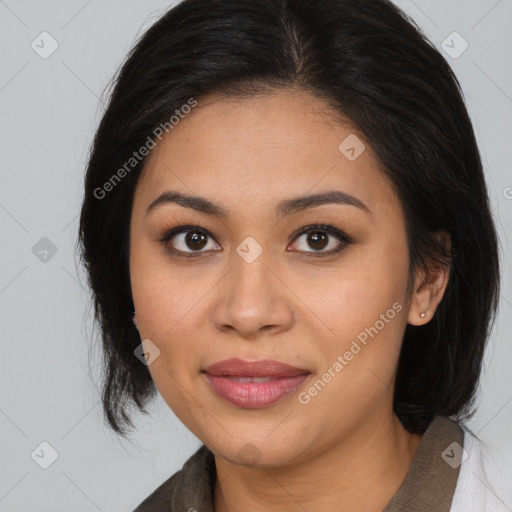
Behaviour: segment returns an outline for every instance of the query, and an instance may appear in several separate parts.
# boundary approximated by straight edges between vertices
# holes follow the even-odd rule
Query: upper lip
[[[221,361],[206,367],[203,371],[211,375],[220,376],[270,377],[286,377],[295,376],[300,374],[311,373],[307,370],[301,369],[282,362],[271,360],[247,361],[236,358]]]

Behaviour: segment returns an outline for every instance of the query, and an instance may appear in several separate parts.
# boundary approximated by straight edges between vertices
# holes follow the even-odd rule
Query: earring
[[[427,315],[425,314],[427,313],[423,312],[418,315],[422,318],[423,318]]]
[[[132,318],[133,325],[134,323],[135,328],[137,328],[136,312],[134,310]]]

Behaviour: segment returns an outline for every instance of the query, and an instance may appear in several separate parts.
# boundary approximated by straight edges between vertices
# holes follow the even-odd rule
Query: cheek
[[[332,391],[343,394],[343,400],[348,403],[383,392],[391,385],[406,325],[405,288],[407,277],[407,257],[398,250],[392,253],[384,243],[380,249],[376,243],[371,249],[359,251],[352,261],[347,258],[342,266],[327,279],[322,280],[322,293],[308,293],[306,303],[317,314],[329,328],[317,346],[324,365],[318,370],[320,374],[330,369],[336,377],[326,376]],[[311,278],[305,275],[302,285],[306,291]],[[328,399],[338,399],[332,395]],[[329,402],[325,396],[327,407]]]
[[[196,307],[208,289],[208,284],[201,275],[183,266],[173,265],[163,249],[152,244],[136,243],[132,248],[130,256],[130,273],[132,294],[140,330],[145,337],[161,340],[172,337],[177,330],[182,330],[188,326],[190,335],[194,319],[197,314]]]
[[[298,398],[307,410],[311,407],[318,411],[323,411],[328,415],[324,420],[334,431],[344,422],[357,422],[367,415],[378,405],[392,396],[393,379],[403,336],[404,310],[397,301],[394,308],[383,307],[364,312],[366,320],[360,320],[350,325],[338,324],[338,340],[334,343],[322,343],[324,363],[320,368],[310,386]],[[381,312],[387,321],[381,319]],[[333,411],[333,404],[337,405]]]
[[[207,291],[204,287],[204,281],[195,283],[190,280],[176,279],[166,279],[161,275],[157,279],[147,281],[144,285],[139,287],[137,316],[140,325],[139,332],[143,336],[151,339],[174,360],[189,359],[192,363],[194,354],[208,341],[204,339],[204,332],[211,332],[206,322],[211,305],[207,305]]]
[[[290,283],[294,293],[300,299],[297,303],[298,307],[308,306],[303,310],[307,317],[320,319],[324,330],[335,338],[342,339],[357,335],[361,330],[374,324],[381,313],[385,313],[396,301],[403,302],[407,276],[407,262],[402,254],[393,253],[385,246],[379,247],[379,243],[372,243],[363,248],[355,248],[346,254],[335,264],[330,267],[321,267],[305,264],[300,265],[295,262],[288,274],[281,274],[285,282]]]

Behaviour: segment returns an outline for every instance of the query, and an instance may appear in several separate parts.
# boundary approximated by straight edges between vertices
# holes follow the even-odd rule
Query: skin
[[[392,404],[395,371],[406,324],[420,325],[430,321],[445,291],[450,270],[432,266],[430,277],[418,270],[412,294],[406,295],[409,262],[403,211],[368,142],[361,156],[351,162],[337,147],[351,133],[364,140],[352,125],[334,121],[324,102],[296,90],[283,90],[248,100],[232,100],[212,95],[203,98],[153,149],[135,191],[130,230],[130,273],[140,339],[149,339],[161,352],[148,367],[160,394],[182,423],[214,453],[217,473],[215,511],[381,511],[402,484],[422,437],[408,432],[393,413]],[[308,370],[312,373],[296,392],[272,405],[257,410],[231,405],[212,391],[201,370],[212,363],[233,357],[251,360],[274,359]],[[310,388],[350,347],[353,340],[397,302],[403,307],[307,404],[300,403],[297,394]],[[277,218],[273,208],[282,199],[336,189],[357,197],[369,208],[370,213],[351,205],[326,204]],[[320,249],[308,242],[308,233],[290,239],[300,228],[317,223],[329,223],[355,239],[338,253],[323,257],[306,257]],[[166,189],[201,196],[230,210],[227,219],[168,202],[146,213],[149,204]],[[168,247],[197,254],[197,245],[186,245],[184,233],[176,235],[166,244],[157,241],[166,229],[182,224],[204,227],[210,235],[199,249],[204,254],[190,259],[173,255]],[[248,235],[256,240],[264,252],[249,265],[235,250]],[[326,253],[341,243],[331,234],[319,251]],[[254,454],[244,461],[240,454]]]

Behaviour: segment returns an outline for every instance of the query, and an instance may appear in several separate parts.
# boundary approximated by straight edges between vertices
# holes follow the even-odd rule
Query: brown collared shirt
[[[451,419],[441,416],[435,416],[425,433],[413,459],[409,472],[401,486],[382,512],[422,512],[426,511],[449,512],[456,486],[459,473],[459,464],[450,464],[451,458],[456,456],[450,448],[453,442],[463,447],[464,433],[461,427]],[[203,444],[185,463],[181,469],[164,482],[132,512],[184,512],[194,509],[198,512],[214,512],[214,490],[216,479],[216,472],[214,454]]]

